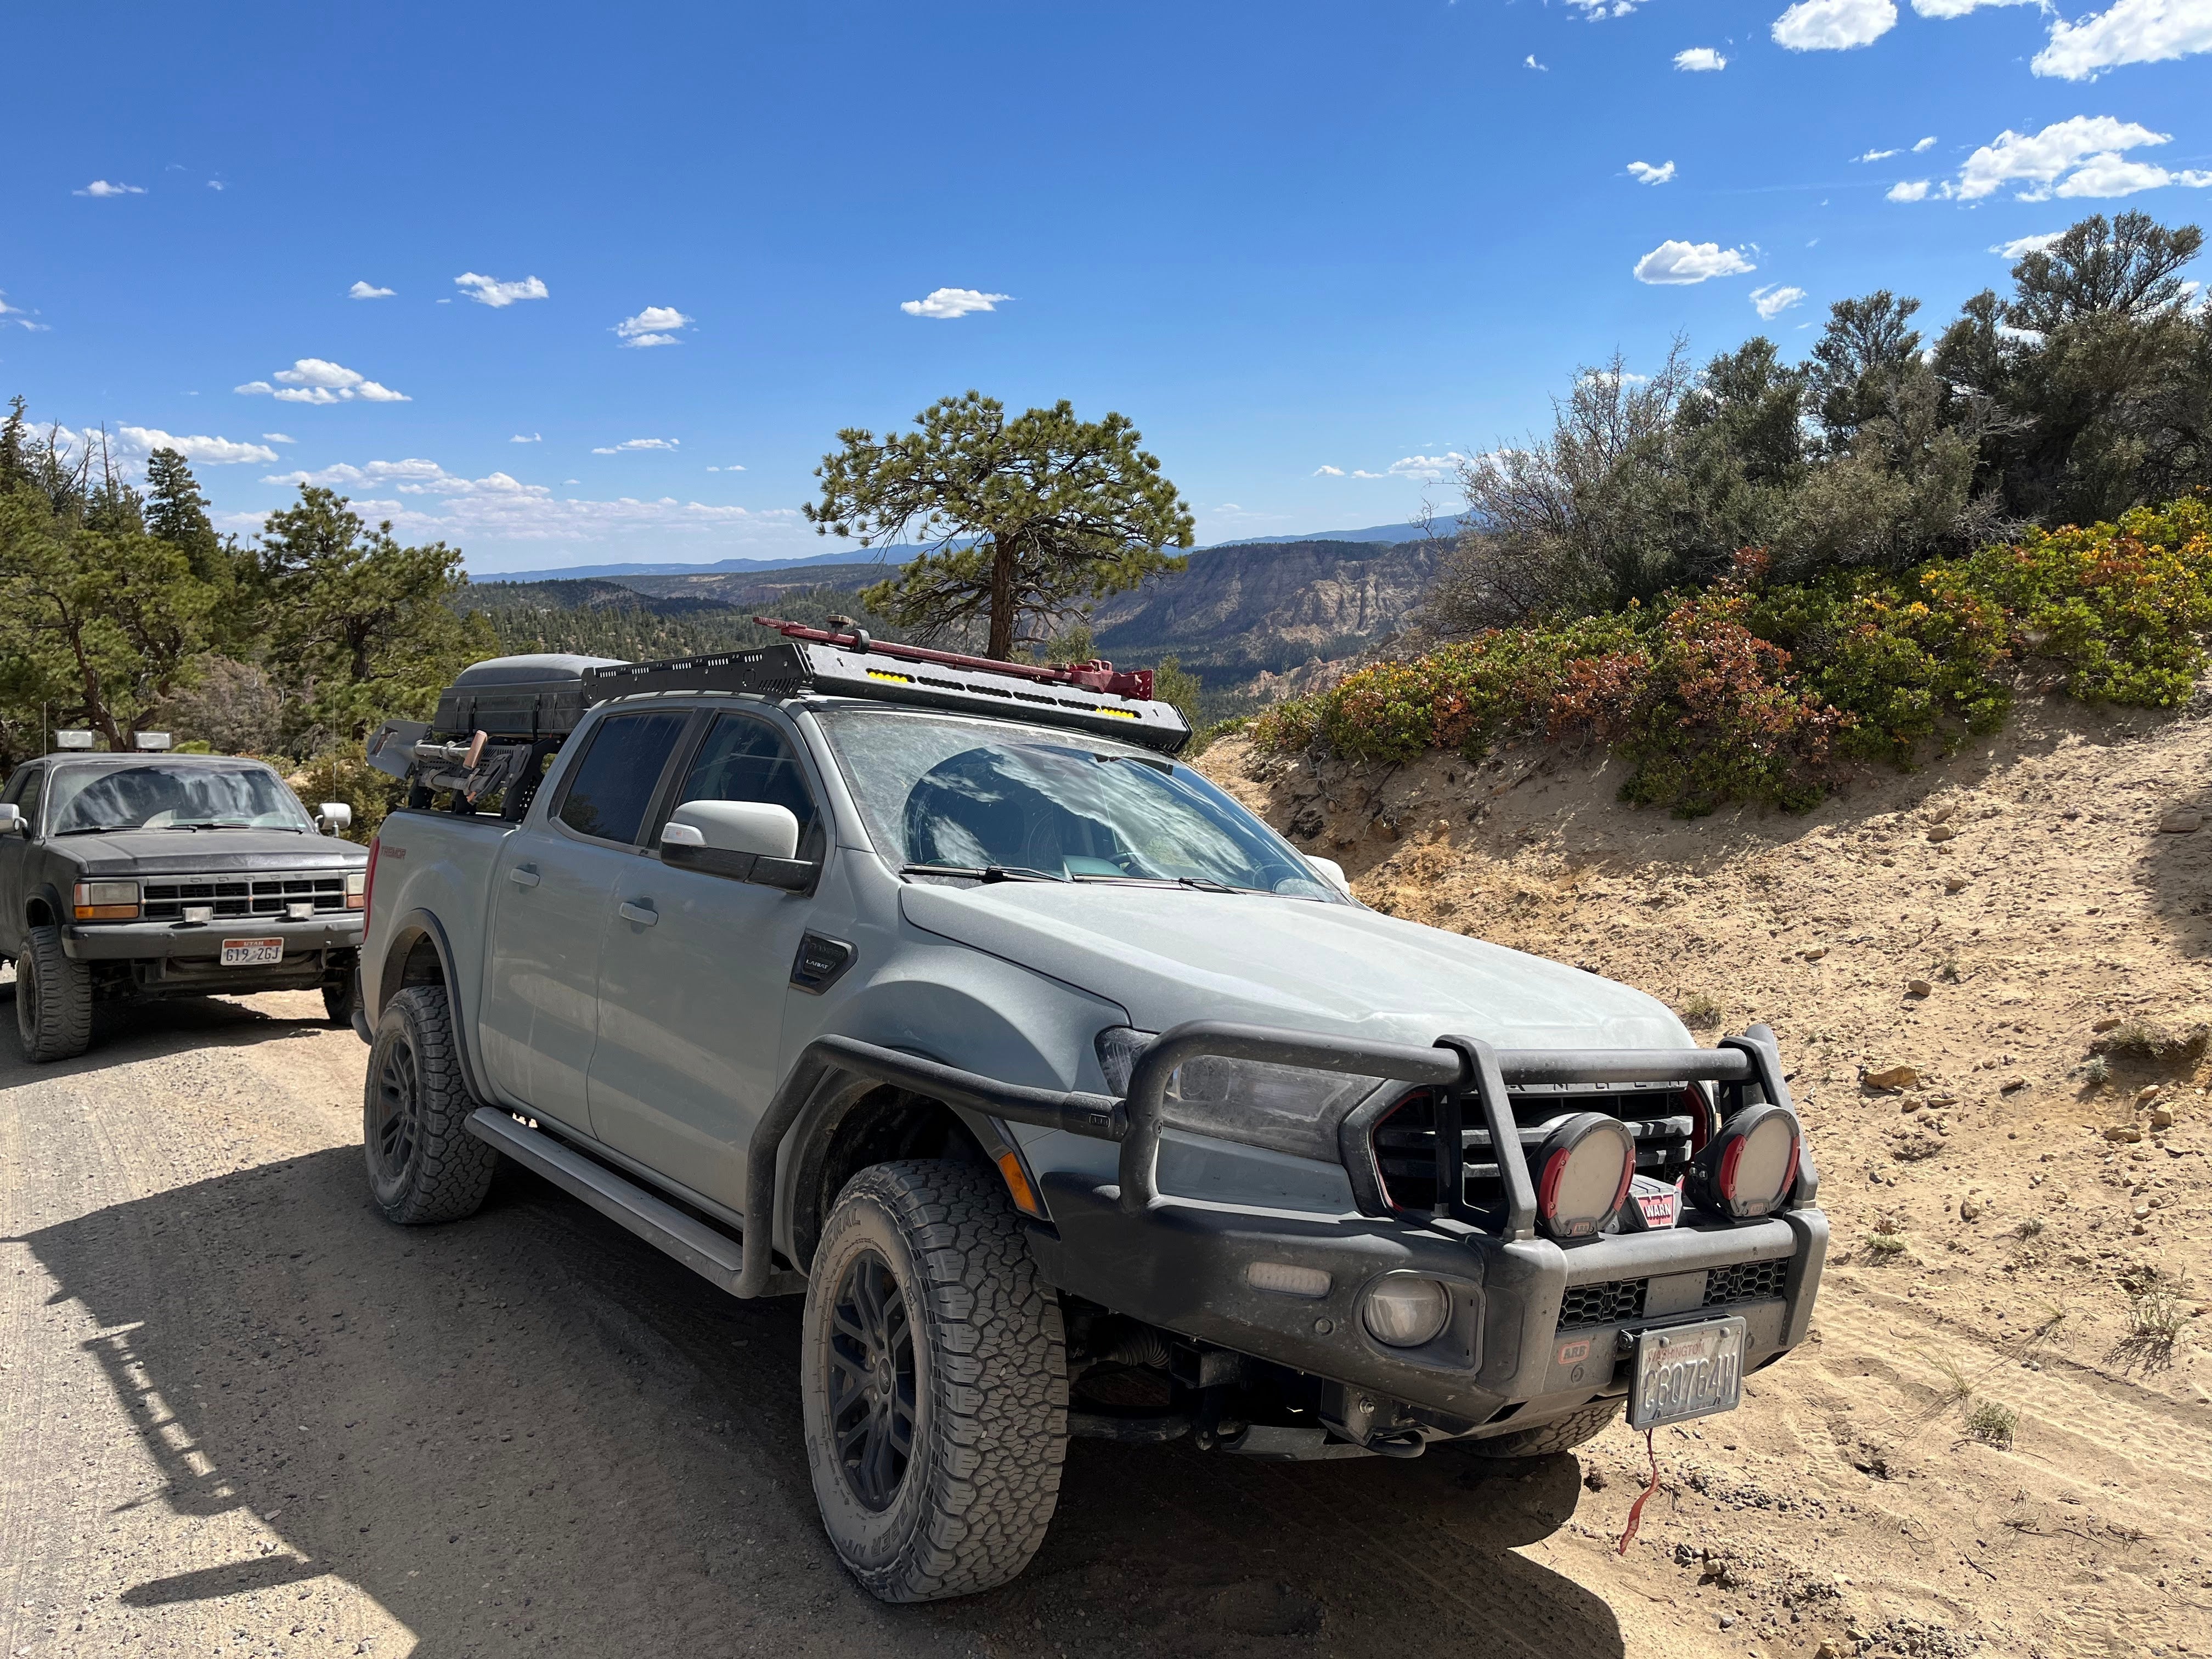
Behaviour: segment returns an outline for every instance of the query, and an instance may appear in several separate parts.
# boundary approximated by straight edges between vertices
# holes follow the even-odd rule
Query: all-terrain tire
[[[418,984],[401,990],[385,1006],[372,1047],[364,1092],[364,1152],[372,1192],[385,1217],[401,1224],[416,1224],[457,1220],[473,1213],[483,1202],[498,1164],[496,1151],[469,1133],[465,1124],[476,1105],[462,1081],[444,987]]]
[[[1495,1437],[1452,1443],[1472,1455],[1493,1459],[1528,1458],[1570,1450],[1597,1437],[1613,1420],[1622,1407],[1620,1400],[1596,1402],[1553,1421]]]
[[[327,1017],[333,1026],[350,1029],[354,1012],[360,1005],[359,981],[356,975],[349,972],[339,984],[324,984],[321,988]]]
[[[842,1562],[868,1591],[887,1602],[912,1602],[975,1594],[1000,1586],[1021,1573],[1042,1540],[1055,1507],[1066,1444],[1067,1380],[1062,1317],[1056,1294],[1040,1279],[1021,1224],[995,1176],[969,1164],[916,1160],[873,1165],[852,1177],[830,1212],[811,1264],[802,1328],[801,1381],[807,1452],[824,1527]],[[900,1413],[906,1424],[905,1450],[897,1449]]]
[[[35,1064],[71,1058],[83,1054],[93,1039],[94,1006],[90,965],[66,955],[58,927],[46,926],[29,928],[17,968],[15,1005],[18,1029],[24,1057]]]

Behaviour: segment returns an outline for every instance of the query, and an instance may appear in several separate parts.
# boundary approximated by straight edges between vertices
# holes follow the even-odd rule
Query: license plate
[[[269,965],[281,963],[283,956],[283,940],[280,938],[228,939],[222,941],[220,960],[222,966]]]
[[[1636,1340],[1635,1380],[1629,1404],[1628,1423],[1632,1429],[1642,1430],[1735,1409],[1740,1402],[1746,1322],[1740,1317],[1639,1334]]]

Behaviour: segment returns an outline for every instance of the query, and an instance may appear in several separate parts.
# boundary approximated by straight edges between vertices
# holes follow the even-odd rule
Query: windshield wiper
[[[97,824],[74,827],[52,831],[53,837],[134,830],[144,826],[125,824]]]
[[[1038,880],[1059,883],[1066,881],[1069,878],[1023,866],[958,866],[939,864],[911,863],[902,866],[900,873],[972,878],[986,883],[1012,880]]]

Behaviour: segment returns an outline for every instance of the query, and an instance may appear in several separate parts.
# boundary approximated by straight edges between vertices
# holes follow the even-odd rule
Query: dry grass
[[[1996,1401],[1984,1400],[1975,1404],[1966,1417],[1966,1430],[1972,1439],[2000,1449],[2010,1449],[2020,1419],[2015,1411]]]
[[[2128,1020],[2097,1041],[2096,1048],[2103,1054],[2150,1063],[2171,1063],[2196,1058],[2203,1054],[2212,1030],[2201,1022],[2185,1029],[2175,1029],[2154,1020],[2139,1018]]]
[[[1695,992],[1685,996],[1677,1011],[1685,1024],[1693,1029],[1711,1029],[1722,1024],[1724,1012],[1719,1002],[1705,992]]]

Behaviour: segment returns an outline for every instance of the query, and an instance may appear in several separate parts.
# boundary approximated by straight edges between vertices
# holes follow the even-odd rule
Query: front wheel
[[[372,1191],[386,1218],[404,1225],[457,1220],[479,1208],[497,1167],[498,1153],[465,1127],[474,1105],[460,1076],[445,988],[418,984],[401,990],[386,1005],[369,1058],[364,1098],[364,1151]]]
[[[30,927],[17,965],[15,1006],[21,1042],[25,1059],[36,1063],[73,1058],[85,1052],[94,1035],[94,999],[90,964],[68,957],[58,927]]]
[[[928,1601],[983,1592],[1018,1577],[1041,1544],[1055,1507],[1066,1441],[1067,1385],[1062,1319],[1056,1296],[1039,1279],[1019,1218],[990,1172],[950,1162],[914,1161],[874,1165],[854,1176],[836,1202],[811,1267],[803,1324],[801,1378],[807,1452],[824,1528],[842,1561],[870,1593],[888,1602]]]
[[[1450,1443],[1474,1456],[1493,1459],[1529,1458],[1571,1450],[1597,1437],[1613,1420],[1622,1404],[1618,1399],[1598,1401],[1553,1421],[1493,1437]]]

